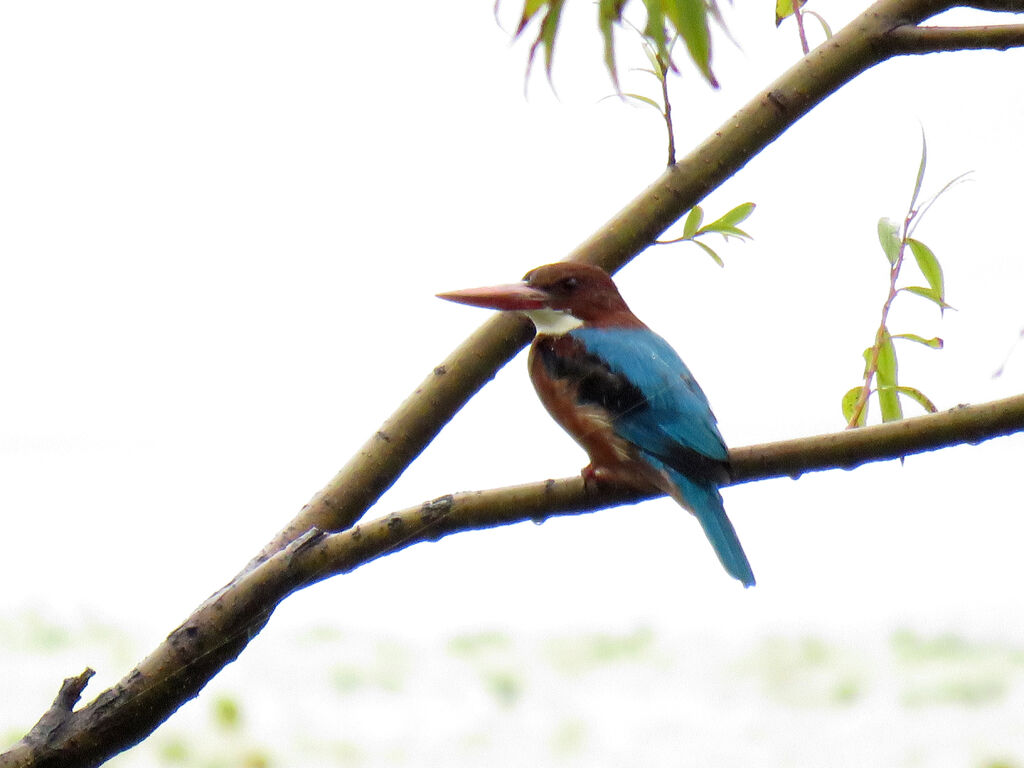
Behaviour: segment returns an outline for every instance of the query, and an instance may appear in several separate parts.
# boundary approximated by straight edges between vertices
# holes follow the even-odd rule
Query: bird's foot
[[[581,475],[583,479],[586,491],[596,491],[599,486],[608,484],[611,480],[608,473],[605,469],[589,464],[581,470]]]

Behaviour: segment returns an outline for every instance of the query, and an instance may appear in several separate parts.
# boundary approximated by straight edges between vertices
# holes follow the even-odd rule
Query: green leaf
[[[921,296],[937,304],[943,312],[946,309],[956,309],[945,302],[943,298],[936,293],[931,287],[927,288],[919,286],[911,286],[898,289]]]
[[[664,82],[668,66],[667,62],[660,60],[658,55],[654,48],[648,41],[644,40],[642,47],[643,51],[652,67],[652,70],[643,70],[649,72],[660,82]]]
[[[848,424],[853,417],[855,408],[864,386],[858,386],[849,390],[842,398],[842,408],[844,419]],[[857,420],[856,426],[863,426],[866,422],[868,408],[866,401]]]
[[[864,372],[863,374],[866,378],[870,367],[874,356],[874,347],[869,347],[864,350],[862,354],[865,362]]]
[[[662,106],[654,100],[642,95],[630,92],[621,94],[625,97],[637,100],[654,108],[661,114],[662,112]]]
[[[783,20],[793,14],[794,10],[792,0],[776,0],[775,21],[776,27],[779,27]]]
[[[525,0],[520,21],[514,34],[514,37],[518,38],[532,19],[535,14],[546,4],[547,0]]]
[[[916,179],[909,210],[913,212],[915,208],[916,203],[919,196],[926,168],[927,156],[927,146],[925,133],[922,126],[922,146],[920,163]]]
[[[756,206],[752,203],[744,203],[735,207],[717,219],[699,229],[696,234],[717,233],[727,237],[734,236],[743,239],[752,239],[748,233],[735,226],[750,216]]]
[[[878,220],[877,230],[879,241],[885,253],[890,264],[894,265],[898,258],[902,241],[899,232],[899,226],[888,218],[884,217]]]
[[[883,329],[879,349],[876,374],[878,383],[877,389],[881,413],[883,422],[900,420],[903,416],[902,409],[896,389],[898,385],[898,365],[895,351],[888,331]]]
[[[703,218],[703,210],[699,205],[693,207],[688,214],[683,227],[683,238],[691,238],[696,233],[702,222]]]
[[[883,422],[900,421],[903,417],[902,406],[899,399],[896,387],[879,387],[877,391],[882,418]]]
[[[669,62],[669,56],[665,26],[664,11],[661,0],[644,0],[647,13],[647,20],[642,34],[651,44],[657,57],[661,57],[665,62]]]
[[[805,16],[812,16],[817,19],[821,26],[825,35],[826,39],[831,39],[833,35],[831,28],[824,18],[819,14],[813,11],[805,10],[804,12]]]
[[[725,267],[724,262],[718,254],[710,247],[704,243],[697,240],[690,240],[695,244],[704,250],[720,267]]]
[[[620,90],[614,52],[614,23],[620,22],[626,0],[599,0],[599,27],[604,43],[604,61],[617,92]]]
[[[893,387],[897,385],[898,367],[895,350],[892,344],[892,339],[887,330],[883,328],[879,342],[876,368],[879,386]]]
[[[550,82],[554,46],[561,14],[566,0],[525,0],[523,14],[514,36],[518,38],[535,15],[546,5],[547,9],[542,18],[538,35],[530,47],[528,57],[527,72],[529,72],[539,48],[543,48],[545,61],[545,72]]]
[[[756,208],[756,204],[749,202],[738,205],[719,218],[716,222],[734,226],[740,223],[749,217]]]
[[[663,79],[663,75],[651,69],[645,68],[631,68],[631,70],[646,73],[651,75],[656,78],[659,82]]]
[[[564,6],[565,0],[549,0],[549,9],[542,21],[538,41],[542,41],[545,51],[545,69],[547,77],[550,81],[555,40],[562,10]]]
[[[918,389],[904,386],[899,386],[895,388],[898,394],[911,398],[924,408],[928,413],[936,413],[937,409],[933,402],[922,393]]]
[[[944,344],[943,339],[936,337],[929,339],[924,338],[915,334],[908,333],[904,334],[897,334],[892,336],[893,339],[902,339],[916,342],[934,349],[942,349]]]
[[[944,292],[943,273],[940,265],[931,249],[919,240],[908,238],[907,243],[913,254],[919,268],[935,294],[944,299]]]
[[[710,85],[717,88],[718,84],[711,70],[711,44],[707,18],[708,10],[704,0],[662,0],[667,15],[679,35],[685,43],[692,59]]]
[[[717,233],[727,237],[734,236],[743,239],[752,239],[750,235],[743,230],[736,227],[720,224],[713,223],[707,225],[699,230],[698,234],[713,233]]]
[[[970,175],[971,171],[967,171],[955,177],[948,182],[936,193],[924,203],[920,207],[917,212],[916,218],[919,220],[939,198],[951,188],[964,181]]]

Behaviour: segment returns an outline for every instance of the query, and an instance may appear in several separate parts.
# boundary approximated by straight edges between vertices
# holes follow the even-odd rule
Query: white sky
[[[154,643],[236,570],[321,487],[417,384],[486,314],[433,299],[437,291],[515,279],[533,266],[561,258],[659,174],[665,153],[662,123],[653,111],[611,100],[588,4],[577,4],[555,58],[556,98],[540,76],[522,96],[526,45],[510,46],[486,2],[404,3],[132,2],[6,3],[0,9],[0,504],[3,515],[0,614],[31,605],[57,616],[96,616],[150,628]],[[839,397],[857,382],[886,288],[886,263],[876,242],[875,221],[903,215],[917,165],[921,125],[930,140],[929,191],[967,169],[973,178],[939,202],[917,232],[944,265],[952,311],[944,319],[920,298],[897,300],[891,329],[945,337],[946,350],[901,349],[901,376],[944,408],[1019,393],[1024,382],[1024,348],[1018,347],[1002,379],[991,379],[1024,324],[1019,224],[1024,103],[1011,92],[1024,75],[1024,52],[932,55],[890,62],[861,77],[812,113],[705,202],[712,216],[748,199],[759,207],[746,226],[756,240],[722,248],[724,271],[691,246],[648,251],[620,274],[619,284],[634,310],[678,348],[709,394],[728,442],[736,446],[840,429]],[[746,592],[722,572],[694,522],[666,500],[578,518],[461,536],[404,552],[289,599],[268,630],[308,621],[431,634],[487,625],[512,631],[576,627],[719,627],[723,635],[776,629],[842,632],[898,626],[1024,631],[1019,606],[1021,436],[856,470],[746,485],[724,495],[760,584]],[[464,410],[381,503],[380,513],[451,492],[573,474],[587,461],[538,406],[518,357]],[[719,40],[716,70],[724,89],[710,94],[689,69],[674,86],[678,144],[683,150],[708,134],[799,54],[793,28],[773,29],[770,11],[741,2],[730,14],[740,51]],[[818,7],[837,30],[858,8],[849,2]],[[623,69],[639,57],[622,34]],[[654,90],[634,72],[625,88]],[[125,670],[104,670],[96,684],[110,683]]]

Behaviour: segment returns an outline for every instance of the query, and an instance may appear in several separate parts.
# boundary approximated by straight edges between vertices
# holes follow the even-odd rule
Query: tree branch
[[[953,0],[878,0],[856,19],[802,59],[746,105],[700,145],[668,169],[643,192],[569,255],[569,259],[595,264],[613,273],[655,241],[667,228],[776,139],[807,112],[859,74],[895,54],[885,46],[886,35],[895,28],[919,22],[954,5]],[[348,528],[385,492],[454,415],[530,338],[530,322],[518,317],[498,316],[488,321],[427,378],[346,465],[255,558],[246,568],[251,568],[312,527],[331,532]]]
[[[966,7],[994,12],[1012,12],[1019,13],[1024,12],[1024,0],[968,0],[968,2],[961,3],[962,7]]]
[[[22,741],[0,757],[0,766],[60,766],[64,768],[93,765],[146,736],[160,720],[196,694],[216,671],[234,658],[268,621],[275,607],[291,593],[335,575],[350,572],[367,563],[420,542],[435,541],[455,533],[588,512],[637,501],[655,496],[621,488],[587,486],[579,476],[504,488],[454,494],[382,517],[329,536],[313,528],[282,551],[257,565],[205,603],[117,685],[77,712],[70,711],[92,671],[66,682],[52,708]],[[730,455],[737,483],[836,468],[849,469],[871,461],[887,460],[962,443],[974,443],[1024,430],[1024,394],[1012,398],[854,430],[736,449]]]
[[[455,533],[595,511],[656,497],[658,492],[645,493],[618,487],[588,485],[578,476],[502,488],[453,494],[358,525],[349,531],[331,535],[312,545],[293,572],[294,590],[337,574],[348,573],[368,562],[420,542],[437,540]],[[780,477],[797,477],[808,472],[854,468],[866,463],[889,460],[965,443],[971,444],[1024,431],[1024,394],[1010,398],[889,423],[804,438],[739,448],[729,452],[735,484]]]
[[[1024,46],[1024,25],[988,25],[965,27],[939,27],[903,25],[892,30],[887,38],[891,51],[895,54],[921,54],[950,51],[991,49],[1003,51],[1013,48]]]

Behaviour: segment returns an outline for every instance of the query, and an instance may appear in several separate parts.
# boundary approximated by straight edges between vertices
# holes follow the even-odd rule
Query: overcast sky
[[[659,175],[666,154],[663,127],[656,113],[612,99],[588,5],[570,6],[550,88],[540,75],[524,90],[525,44],[511,46],[486,2],[406,3],[132,2],[7,3],[0,12],[0,502],[4,523],[0,612],[31,606],[57,617],[93,616],[150,628],[154,643],[241,566],[320,488],[420,381],[487,313],[433,299],[437,291],[517,279],[530,267],[560,259]],[[674,344],[705,387],[729,444],[738,446],[841,429],[840,397],[858,381],[887,287],[887,266],[874,234],[879,216],[902,217],[916,173],[922,125],[931,150],[926,193],[966,170],[972,177],[939,201],[917,231],[945,267],[950,312],[943,318],[923,299],[899,298],[891,330],[945,338],[946,350],[900,349],[901,377],[944,408],[1020,393],[1024,379],[1024,348],[1016,347],[1002,378],[992,379],[1024,325],[1019,218],[1024,102],[1010,92],[1024,75],[1024,52],[931,55],[886,63],[856,80],[798,124],[704,202],[711,216],[747,200],[759,206],[745,225],[755,241],[722,247],[723,270],[693,246],[662,247],[639,256],[617,279],[634,311]],[[289,599],[269,628],[314,620],[419,634],[485,626],[517,631],[650,625],[675,629],[873,631],[905,625],[985,631],[1020,631],[1021,436],[889,463],[736,487],[723,495],[759,582],[746,592],[723,573],[694,521],[666,499],[577,518],[468,535],[414,548]],[[371,514],[383,513],[447,493],[574,474],[587,460],[537,404],[519,356],[455,420]],[[800,54],[790,22],[775,31],[770,11],[742,3],[728,13],[738,48],[719,38],[715,65],[723,89],[710,93],[688,65],[673,86],[678,145],[684,150],[710,133]],[[859,9],[849,1],[819,8],[836,30]],[[640,61],[635,42],[622,34],[622,68]],[[625,73],[625,88],[655,95],[644,75]]]

